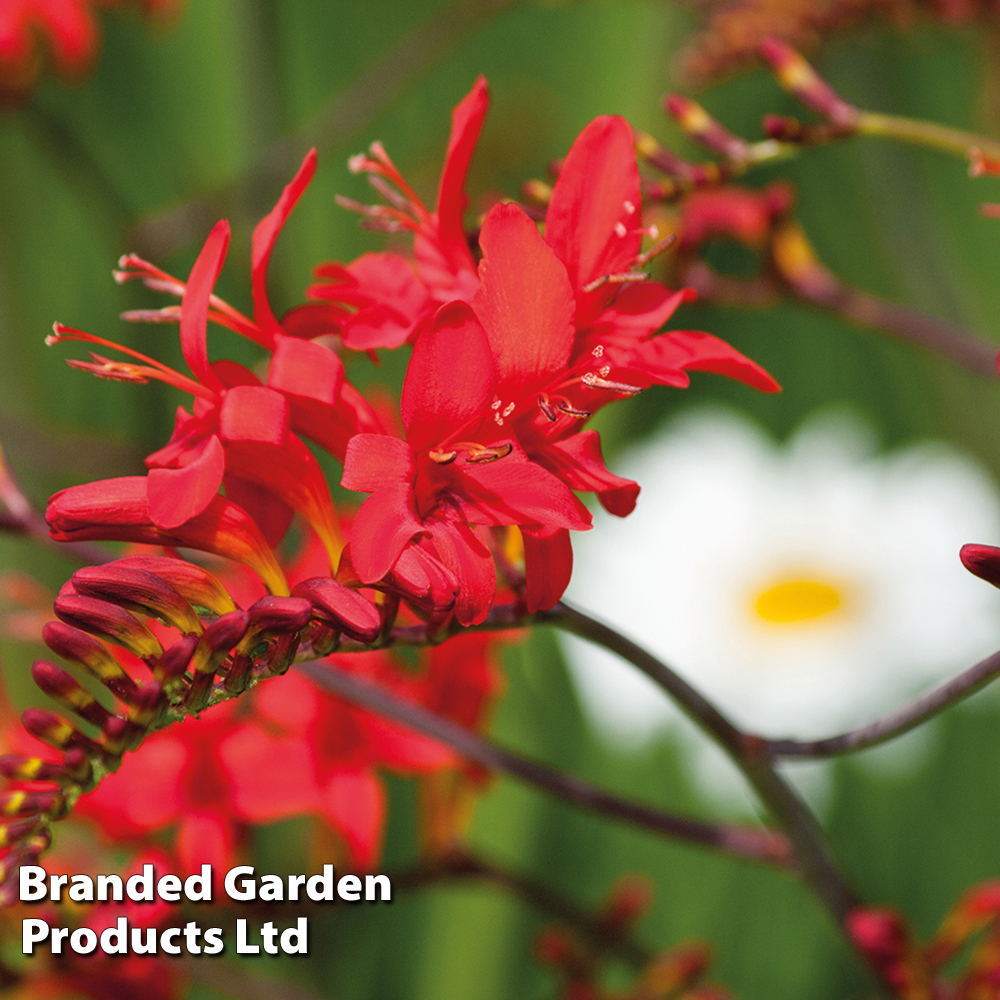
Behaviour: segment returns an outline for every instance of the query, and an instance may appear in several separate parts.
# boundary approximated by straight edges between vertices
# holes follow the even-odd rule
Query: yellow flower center
[[[842,607],[843,601],[841,592],[833,585],[813,579],[802,578],[785,580],[768,587],[759,593],[754,601],[753,608],[756,616],[767,623],[784,624],[810,621],[831,613]]]

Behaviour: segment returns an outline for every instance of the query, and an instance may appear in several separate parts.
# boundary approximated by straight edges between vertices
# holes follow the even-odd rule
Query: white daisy
[[[873,435],[860,420],[842,413],[814,416],[782,448],[742,416],[723,410],[701,410],[677,418],[664,433],[613,463],[615,472],[635,479],[643,486],[636,512],[625,520],[597,514],[593,533],[575,538],[576,562],[568,597],[665,659],[748,730],[774,736],[819,737],[856,725],[1000,647],[1000,592],[967,574],[957,556],[963,542],[1000,542],[1000,506],[992,481],[975,462],[944,443],[924,444],[877,455]],[[676,710],[647,679],[603,650],[571,639],[571,662],[585,708],[600,730],[618,745],[637,746],[677,721]]]

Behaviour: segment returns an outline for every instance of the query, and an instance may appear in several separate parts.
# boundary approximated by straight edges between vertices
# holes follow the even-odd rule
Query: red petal
[[[551,608],[562,596],[571,579],[573,557],[569,532],[563,529],[534,531],[529,529],[522,529],[525,558],[526,590],[526,604],[529,613]]]
[[[124,477],[64,489],[50,498],[46,516],[52,538],[63,541],[90,540],[124,541],[171,547],[189,547],[231,558],[250,567],[259,574],[273,594],[287,595],[288,589],[284,575],[256,525],[243,509],[220,495],[214,496],[204,511],[177,528],[163,530],[152,523],[149,512],[146,477]]]
[[[411,482],[415,476],[414,455],[408,443],[397,438],[381,434],[359,434],[352,437],[347,446],[341,483],[344,488],[364,492],[371,492],[387,487]]]
[[[219,413],[219,433],[222,440],[228,443],[241,441],[265,443],[280,447],[287,441],[289,426],[289,405],[283,395],[270,388],[261,386],[236,386],[226,392]]]
[[[601,451],[600,437],[597,431],[587,430],[548,445],[537,457],[538,461],[577,491],[594,491],[610,513],[625,517],[634,509],[640,486],[634,482],[614,475],[606,468]]]
[[[157,527],[170,530],[178,527],[205,510],[211,501],[217,494],[222,481],[225,468],[225,453],[217,435],[212,435],[205,443],[200,457],[189,465],[178,469],[151,468],[147,478],[147,490],[150,518]]]
[[[300,514],[314,529],[326,548],[331,563],[336,563],[343,545],[326,478],[317,460],[301,440],[290,433],[282,446],[255,441],[227,442],[226,449],[227,471],[261,486]]]
[[[284,189],[277,203],[270,213],[258,223],[253,233],[252,254],[252,280],[255,323],[263,333],[262,346],[269,348],[273,345],[275,336],[281,333],[281,329],[269,303],[266,286],[266,273],[275,242],[284,224],[313,177],[316,166],[316,150],[312,149],[306,156],[295,177]]]
[[[452,302],[438,311],[417,339],[410,359],[402,392],[401,414],[413,452],[418,453],[441,442],[465,427],[470,434],[489,415],[494,389],[494,369],[489,340],[471,308],[465,302]]]
[[[485,620],[492,604],[496,589],[495,567],[491,553],[471,528],[460,522],[449,524],[437,521],[432,536],[435,547],[442,561],[457,577],[460,588],[454,607],[456,619],[464,626],[478,624]]]
[[[353,565],[363,583],[373,583],[385,576],[395,562],[406,543],[417,534],[425,530],[416,512],[412,488],[406,482],[379,489],[363,503],[354,520],[351,532],[351,545]]]
[[[629,364],[657,381],[669,381],[680,371],[706,371],[733,378],[761,391],[771,393],[780,391],[780,386],[765,370],[724,341],[708,333],[697,331],[673,331],[641,344]]]
[[[180,323],[180,340],[184,358],[195,377],[202,385],[220,392],[223,386],[209,366],[206,341],[209,304],[214,285],[219,276],[229,243],[230,232],[227,220],[220,220],[213,228],[191,270],[182,299]]]
[[[506,392],[509,383],[512,396],[517,399],[535,386],[548,381],[548,376],[566,367],[575,336],[571,323],[575,305],[572,290],[564,268],[541,238],[535,225],[517,205],[501,204],[490,210],[479,236],[484,255],[479,270],[482,285],[473,298],[473,306],[486,331],[494,355],[500,392]]]
[[[607,285],[593,293],[582,293],[583,286],[605,275],[625,272],[630,269],[641,248],[641,196],[631,126],[621,117],[602,116],[591,122],[578,136],[566,158],[554,187],[546,215],[545,240],[565,266],[578,300],[576,322],[579,328],[587,326],[615,295],[615,286]]]
[[[529,461],[517,446],[503,459],[485,463],[469,463],[463,458],[450,467],[463,474],[463,488],[476,508],[491,515],[493,524],[531,524],[585,530],[591,526],[591,514],[563,481],[537,463]]]
[[[438,192],[436,209],[439,225],[441,248],[455,271],[464,268],[471,269],[473,265],[464,230],[463,216],[468,201],[464,189],[469,166],[489,105],[489,93],[486,78],[480,74],[469,94],[453,109],[451,134]]]
[[[227,475],[223,478],[227,497],[246,511],[254,520],[268,544],[273,548],[279,544],[286,534],[294,515],[292,507],[261,485],[235,475]]]
[[[336,405],[344,378],[343,364],[334,352],[321,344],[280,335],[275,340],[274,352],[269,365],[267,383],[269,387],[289,396],[313,400],[332,407]]]
[[[276,737],[259,725],[247,725],[222,742],[219,753],[232,779],[234,805],[246,821],[261,823],[310,812],[318,808],[320,792],[317,782],[314,752],[304,740]]]
[[[379,779],[369,770],[335,771],[330,777],[322,794],[321,813],[335,830],[342,835],[351,853],[353,870],[373,870],[379,857],[386,810],[385,792]]]

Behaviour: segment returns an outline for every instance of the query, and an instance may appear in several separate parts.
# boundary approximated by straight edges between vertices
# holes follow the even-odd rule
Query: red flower
[[[108,5],[94,0],[5,0],[0,5],[0,93],[21,94],[30,89],[38,74],[43,58],[36,41],[40,35],[58,71],[65,76],[78,76],[88,68],[96,53],[101,38],[94,7]],[[143,0],[142,5],[148,13],[176,6],[175,0]]]
[[[248,510],[272,545],[282,538],[295,510],[311,524],[325,545],[330,563],[337,562],[343,544],[325,478],[312,454],[294,431],[303,432],[341,456],[351,433],[379,426],[368,406],[345,384],[341,361],[328,347],[285,334],[270,307],[266,289],[266,269],[276,237],[316,169],[314,151],[254,234],[252,262],[254,313],[252,322],[215,297],[212,290],[228,247],[229,229],[225,220],[215,226],[184,284],[136,258],[126,258],[122,279],[138,275],[155,288],[182,294],[181,306],[138,315],[144,319],[179,319],[182,352],[194,378],[188,378],[147,357],[88,334],[58,325],[50,342],[73,339],[114,347],[142,363],[114,361],[92,354],[93,362],[69,362],[100,376],[143,382],[155,377],[194,395],[193,414],[179,407],[172,441],[148,458],[148,518],[156,528],[170,532],[206,511],[224,483],[227,496]],[[252,339],[272,352],[266,386],[245,367],[230,361],[208,362],[207,322],[211,318]]]
[[[46,517],[52,537],[58,541],[109,540],[141,543],[171,547],[186,547],[221,555],[251,567],[261,576],[271,593],[283,595],[289,593],[285,577],[255,523],[243,509],[221,496],[213,496],[203,512],[173,529],[160,528],[152,520],[147,492],[147,480],[143,477],[124,477],[67,488],[49,498]]]
[[[401,406],[407,441],[383,435],[361,434],[349,442],[342,486],[372,493],[353,521],[351,549],[353,564],[363,582],[374,583],[389,571],[408,542],[420,535],[428,535],[440,559],[461,582],[455,613],[462,625],[483,621],[496,591],[492,555],[473,526],[510,525],[584,529],[590,526],[590,514],[558,478],[531,461],[497,420],[497,393],[520,372],[533,384],[537,364],[545,368],[544,345],[510,369],[516,352],[498,353],[470,307],[459,301],[441,308],[417,340],[404,383]],[[525,330],[525,343],[538,325]]]
[[[470,300],[478,285],[476,267],[466,239],[463,217],[468,201],[464,188],[467,172],[489,104],[487,81],[480,75],[471,91],[453,111],[451,132],[434,211],[430,211],[408,185],[379,143],[372,144],[370,155],[360,154],[349,161],[352,172],[368,172],[371,184],[387,198],[389,205],[365,206],[341,197],[341,203],[362,213],[372,228],[413,231],[416,272],[406,259],[395,253],[366,254],[347,266],[332,261],[321,265],[315,270],[320,281],[308,288],[308,297],[331,303],[325,312],[316,313],[316,306],[306,306],[290,315],[323,315],[342,337],[346,347],[356,350],[398,347],[414,337],[439,306],[455,299]]]
[[[219,751],[234,779],[234,802],[245,820],[260,824],[296,815],[311,814],[318,816],[343,838],[352,867],[371,870],[380,856],[386,805],[385,790],[375,770],[382,767],[409,774],[433,771],[453,763],[453,754],[445,748],[343,700],[324,693],[303,676],[292,673],[259,686],[254,696],[256,718],[224,741]],[[402,694],[408,686],[406,677],[392,664],[387,653],[375,652],[334,659],[338,667],[362,675]]]
[[[236,851],[245,829],[235,804],[241,777],[229,767],[221,750],[224,739],[236,731],[235,703],[224,703],[202,713],[201,719],[192,718],[148,737],[139,749],[125,757],[119,769],[78,802],[77,811],[96,820],[107,834],[115,839],[140,838],[169,827],[176,830],[176,853],[183,870],[197,873],[203,863],[212,864],[215,871],[227,871],[236,861]]]

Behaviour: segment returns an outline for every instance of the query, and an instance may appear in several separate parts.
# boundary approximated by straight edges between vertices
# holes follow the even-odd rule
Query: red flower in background
[[[114,5],[108,0],[4,0],[0,5],[0,95],[20,95],[30,89],[39,74],[44,58],[42,47],[60,74],[69,77],[79,76],[88,69],[96,54],[101,39],[95,8]],[[161,15],[177,8],[178,0],[141,0],[140,5],[146,14]]]

